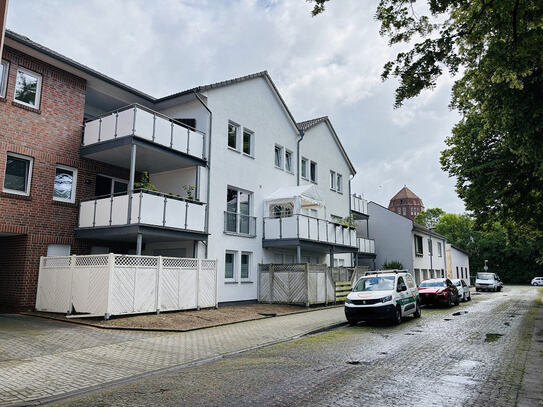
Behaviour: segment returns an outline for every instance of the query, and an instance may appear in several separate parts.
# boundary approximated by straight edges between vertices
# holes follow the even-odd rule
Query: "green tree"
[[[384,270],[403,270],[403,266],[401,262],[393,260],[391,261],[385,261],[382,266],[381,269]]]
[[[434,228],[438,223],[441,218],[445,213],[442,209],[438,208],[432,208],[423,211],[416,215],[414,221],[420,225],[429,228]]]
[[[388,37],[390,45],[408,43],[408,49],[397,54],[396,58],[385,65],[382,78],[396,77],[400,81],[396,91],[395,107],[401,106],[404,101],[418,95],[422,90],[433,88],[445,70],[456,77],[452,93],[451,107],[459,111],[461,118],[446,141],[448,148],[441,153],[442,168],[456,178],[456,191],[479,224],[493,225],[497,221],[506,226],[513,224],[538,235],[539,243],[543,240],[543,95],[543,2],[539,0],[408,0],[380,0],[375,16],[381,23],[381,34]],[[313,15],[322,13],[328,0],[307,0],[314,4]]]

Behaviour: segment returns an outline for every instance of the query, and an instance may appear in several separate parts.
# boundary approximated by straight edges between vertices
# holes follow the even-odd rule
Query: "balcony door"
[[[95,194],[96,197],[103,196],[109,196],[115,194],[122,193],[126,193],[128,189],[128,181],[126,180],[111,177],[102,175],[96,175]]]
[[[235,233],[248,234],[250,233],[250,218],[252,199],[252,193],[250,192],[228,187],[227,190],[227,204],[226,231]]]

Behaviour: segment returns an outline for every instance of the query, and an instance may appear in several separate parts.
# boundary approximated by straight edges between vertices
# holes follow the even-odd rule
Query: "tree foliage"
[[[452,92],[451,107],[459,111],[461,118],[446,141],[448,147],[441,154],[442,168],[456,178],[456,191],[479,225],[493,225],[497,222],[504,227],[514,226],[530,234],[535,233],[543,242],[543,102],[543,0],[380,0],[375,16],[381,24],[380,34],[389,38],[390,45],[407,44],[407,51],[399,52],[395,59],[384,66],[382,78],[396,77],[400,80],[396,91],[395,106],[399,107],[408,99],[419,95],[422,90],[434,88],[439,78],[446,70],[456,78]],[[328,0],[309,0],[314,5],[313,16],[322,13]]]
[[[384,270],[403,270],[403,266],[401,262],[394,260],[390,261],[385,261],[382,266],[381,269]]]
[[[415,222],[427,228],[433,228],[436,226],[440,219],[445,213],[441,208],[432,208],[423,211],[416,215],[414,219]]]

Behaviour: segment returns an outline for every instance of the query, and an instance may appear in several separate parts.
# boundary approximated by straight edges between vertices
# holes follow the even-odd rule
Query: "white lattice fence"
[[[117,315],[212,307],[218,305],[216,261],[205,259],[192,259],[155,256],[110,255],[55,257],[45,257],[41,258],[36,308],[41,311],[60,312],[70,312],[73,308],[75,312],[96,315]]]

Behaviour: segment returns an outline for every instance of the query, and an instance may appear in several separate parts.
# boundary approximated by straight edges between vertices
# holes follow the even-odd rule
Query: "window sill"
[[[2,103],[6,103],[7,100],[5,96],[0,96],[0,102]]]
[[[241,284],[252,284],[255,282],[248,280],[243,280],[242,279]]]
[[[30,195],[21,194],[8,192],[6,191],[2,191],[0,194],[1,197],[23,200],[27,201],[31,201],[32,199]]]
[[[274,168],[278,170],[284,171],[284,169],[280,167],[274,165]]]
[[[256,236],[256,234],[247,234],[235,232],[224,231],[223,233],[227,235],[234,236],[249,238],[255,238]]]
[[[12,105],[19,108],[32,112],[39,114],[41,114],[41,110],[38,108],[34,108],[24,104],[20,103],[16,101],[12,101]]]
[[[60,201],[53,199],[52,202],[55,205],[67,207],[75,207],[78,205],[74,202]]]
[[[249,154],[242,152],[241,154],[245,157],[253,159],[255,159],[254,155]]]
[[[416,253],[415,256],[418,257],[423,257],[423,254]]]
[[[229,280],[230,281],[224,281],[224,284],[238,284],[238,283],[237,281],[233,281]]]
[[[242,153],[238,150],[232,147],[228,146],[227,145],[227,149],[231,151],[236,153],[240,154]]]

